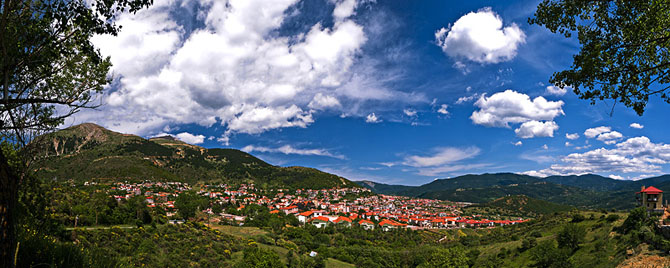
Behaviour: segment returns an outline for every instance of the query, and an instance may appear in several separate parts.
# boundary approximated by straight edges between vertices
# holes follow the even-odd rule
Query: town
[[[243,225],[249,216],[240,212],[247,206],[254,204],[268,208],[271,214],[296,217],[301,225],[312,225],[318,228],[322,228],[332,225],[346,227],[357,225],[367,230],[379,228],[385,231],[398,228],[421,229],[476,228],[488,228],[516,224],[527,221],[528,219],[504,217],[496,215],[485,217],[481,215],[466,215],[461,211],[471,203],[454,202],[389,195],[374,194],[369,189],[359,188],[340,188],[316,190],[308,189],[299,189],[292,191],[285,189],[264,190],[256,188],[254,184],[242,184],[235,186],[224,184],[193,187],[181,182],[156,182],[146,181],[139,183],[118,182],[108,190],[111,196],[120,202],[134,196],[144,196],[148,207],[164,211],[170,223],[183,223],[184,219],[179,214],[174,202],[181,192],[194,190],[200,196],[208,199],[211,205],[233,208],[216,213],[212,207],[198,209],[208,217],[208,223]],[[84,186],[95,185],[95,182],[85,182]]]

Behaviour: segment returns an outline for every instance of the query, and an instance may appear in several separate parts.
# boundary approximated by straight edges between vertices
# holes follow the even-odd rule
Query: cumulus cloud
[[[186,132],[184,132],[177,134],[175,137],[182,141],[191,144],[200,144],[204,142],[205,138],[205,136],[203,135],[194,135],[190,133]]]
[[[551,85],[546,87],[546,91],[545,93],[550,95],[563,96],[568,90],[572,90],[572,88],[570,87],[563,87],[563,88]]]
[[[589,138],[593,138],[603,133],[612,131],[611,130],[611,127],[604,126],[600,126],[600,127],[586,129],[584,133],[585,136]]]
[[[374,114],[376,113],[372,113],[367,116],[365,121],[368,123],[377,123],[382,121]]]
[[[661,173],[663,165],[670,163],[670,144],[656,143],[651,142],[649,138],[643,136],[626,139],[626,141],[616,144],[615,148],[611,149],[600,148],[582,153],[573,153],[561,158],[561,163],[553,164],[548,169],[530,171],[526,174],[561,175],[595,173],[639,173],[643,172],[652,173]]]
[[[604,133],[598,135],[597,140],[604,142],[606,144],[613,144],[617,142],[617,140],[622,138],[623,136],[622,134],[616,131],[613,131]]]
[[[565,144],[566,147],[570,147],[574,145],[568,141],[566,141]]]
[[[624,136],[622,134],[616,131],[612,131],[611,127],[605,126],[599,126],[601,127],[590,128],[585,130],[584,135],[589,138],[595,138],[600,141],[604,142],[606,144],[614,144],[620,139]]]
[[[578,139],[580,135],[577,133],[571,133],[573,134],[566,133],[566,138],[570,140],[574,140]]]
[[[447,147],[442,148],[436,148],[434,153],[430,155],[425,156],[413,155],[405,157],[402,163],[405,165],[415,167],[420,167],[437,166],[455,162],[460,160],[467,159],[474,157],[480,153],[480,149],[476,147],[471,147],[463,149],[459,148]]]
[[[562,108],[564,101],[548,101],[542,97],[537,97],[531,101],[528,95],[511,90],[506,91],[496,93],[489,97],[485,95],[479,98],[475,105],[480,109],[472,113],[470,118],[476,124],[492,127],[509,127],[509,123],[521,123],[531,121],[551,121],[556,117],[564,114]]]
[[[458,104],[460,104],[472,101],[476,99],[480,98],[481,94],[479,94],[475,93],[475,94],[468,96],[459,97],[455,103]]]
[[[467,14],[458,19],[454,24],[448,27],[439,29],[435,33],[436,44],[441,47],[445,54],[455,59],[462,65],[458,60],[465,59],[480,63],[496,63],[511,60],[516,56],[518,46],[525,42],[525,34],[515,23],[511,23],[508,27],[503,27],[503,23],[502,18],[491,9],[487,7]]]
[[[482,95],[474,105],[480,109],[474,111],[470,118],[473,123],[490,127],[505,127],[509,128],[511,123],[521,123],[521,126],[515,130],[516,135],[522,138],[545,137],[553,137],[553,132],[558,129],[558,126],[553,120],[556,116],[565,115],[561,107],[565,104],[561,101],[548,101],[541,96],[531,100],[529,96],[512,90],[508,90],[494,94],[489,97]]]
[[[240,150],[251,153],[251,152],[272,153],[282,153],[287,155],[292,154],[299,155],[303,155],[322,156],[335,158],[340,159],[346,159],[346,157],[342,155],[332,153],[325,149],[303,149],[295,148],[290,145],[286,145],[276,148],[267,147],[261,146],[247,145]]]
[[[309,108],[317,110],[321,110],[329,108],[338,107],[342,106],[338,99],[334,97],[329,95],[325,95],[321,93],[317,93],[313,98],[308,105]]]
[[[542,122],[533,120],[533,121],[524,122],[519,128],[515,129],[515,134],[516,132],[517,137],[524,138],[524,139],[538,137],[553,137],[553,132],[559,128],[557,124],[552,121]]]
[[[448,109],[447,111],[448,105],[446,104],[442,104],[438,110],[437,112],[444,115],[448,115],[449,113]]]
[[[522,141],[517,141],[517,142],[513,144],[516,146],[522,146],[523,145]]]
[[[297,0],[280,0],[276,1],[248,0],[219,1],[197,0],[196,5],[178,1],[156,0],[151,7],[138,12],[119,16],[117,23],[124,27],[118,36],[95,36],[92,42],[100,48],[103,55],[112,57],[114,79],[113,87],[101,97],[105,105],[97,111],[85,111],[77,116],[76,121],[93,121],[117,131],[145,135],[158,132],[167,125],[194,124],[210,127],[218,123],[225,134],[218,139],[226,144],[234,133],[259,133],[273,129],[292,127],[305,127],[314,122],[314,114],[329,109],[348,112],[367,101],[391,101],[410,102],[407,97],[383,86],[387,80],[368,77],[370,73],[378,73],[373,64],[361,64],[361,49],[367,43],[372,30],[365,31],[364,26],[352,18],[363,3],[357,0],[342,0],[332,1],[335,5],[332,24],[315,23],[301,32],[280,34],[284,22],[292,18],[292,8],[301,8]],[[192,15],[175,16],[175,11],[185,11],[185,6],[196,6],[188,10]],[[356,116],[364,116],[368,112],[356,111]],[[192,20],[197,20],[199,27],[192,28]]]
[[[629,126],[632,128],[640,129],[644,128],[644,126],[638,123],[631,123]]]

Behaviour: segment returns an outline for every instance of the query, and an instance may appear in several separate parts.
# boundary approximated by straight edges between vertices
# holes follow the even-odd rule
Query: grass
[[[338,260],[332,258],[328,258],[325,263],[325,267],[328,268],[347,268],[356,267],[355,265]]]
[[[268,232],[261,229],[257,227],[242,227],[238,226],[218,225],[212,225],[211,228],[232,236],[248,239],[253,238],[254,236],[267,234]]]

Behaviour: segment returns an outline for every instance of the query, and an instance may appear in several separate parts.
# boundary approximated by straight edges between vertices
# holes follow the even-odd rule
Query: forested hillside
[[[239,183],[246,182],[253,182],[262,187],[297,188],[309,188],[316,189],[338,187],[359,187],[358,185],[344,178],[311,168],[301,167],[280,167],[269,164],[247,153],[233,149],[208,149],[179,141],[169,136],[147,139],[137,136],[117,133],[93,124],[82,124],[36,138],[27,148],[33,157],[30,166],[38,177],[46,179],[84,181],[88,180],[111,181],[125,180],[132,181],[148,180],[157,181],[182,181],[190,183],[203,182]]]

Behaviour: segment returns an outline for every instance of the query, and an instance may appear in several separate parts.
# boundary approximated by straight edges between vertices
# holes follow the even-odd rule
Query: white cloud
[[[205,138],[205,136],[203,135],[194,135],[190,133],[186,132],[183,132],[176,135],[177,138],[182,141],[191,144],[200,144],[204,142]]]
[[[475,94],[468,96],[459,97],[455,103],[456,104],[460,104],[472,101],[475,99],[476,99],[480,98],[481,94],[479,94],[475,93]]]
[[[435,38],[437,43],[447,55],[455,59],[466,59],[480,63],[496,63],[513,59],[516,55],[517,49],[519,45],[525,42],[525,34],[515,23],[503,28],[503,22],[501,17],[489,8],[484,8],[475,12],[471,12],[461,17],[452,25],[446,28],[441,28],[435,32]]]
[[[410,117],[413,117],[417,115],[417,111],[412,109],[405,109],[404,108],[403,113],[406,115]]]
[[[261,146],[247,145],[240,150],[247,152],[278,153],[282,153],[287,155],[291,154],[302,155],[309,155],[330,157],[340,159],[346,159],[346,157],[342,155],[332,153],[325,149],[301,149],[295,148],[290,145],[285,145],[277,148],[273,148]]]
[[[607,177],[618,180],[625,180],[625,178],[621,176],[613,174],[611,174]]]
[[[259,133],[272,129],[291,127],[306,127],[315,121],[313,114],[329,109],[350,113],[369,100],[411,102],[421,98],[420,94],[399,94],[383,85],[397,77],[368,75],[378,73],[373,64],[363,64],[361,50],[375,30],[384,31],[379,27],[367,31],[351,17],[362,4],[359,0],[335,0],[334,23],[328,27],[316,22],[304,31],[287,36],[277,34],[282,24],[292,16],[291,7],[299,8],[298,0],[240,0],[222,1],[200,0],[193,12],[204,25],[194,30],[172,13],[187,6],[180,1],[157,0],[151,7],[133,14],[121,14],[116,22],[124,28],[117,36],[97,36],[92,39],[104,56],[111,56],[115,78],[113,89],[101,96],[105,105],[98,111],[85,111],[73,119],[79,122],[92,121],[117,131],[145,135],[158,132],[167,125],[196,124],[207,127],[220,124],[225,135],[219,138],[224,145],[236,133]],[[367,111],[355,111],[355,116],[364,116]]]
[[[355,14],[355,9],[358,4],[359,3],[355,0],[342,0],[336,2],[336,6],[333,12],[333,15],[336,19],[341,20],[349,17]]]
[[[569,87],[564,87],[562,88],[551,85],[546,87],[546,91],[545,93],[550,95],[563,96],[568,90],[572,90],[572,88],[568,86]]]
[[[448,105],[446,104],[442,104],[438,110],[437,112],[444,115],[448,115],[449,113],[448,109],[447,111]]]
[[[570,147],[574,145],[568,141],[566,141],[565,144],[566,147]]]
[[[632,128],[640,129],[644,128],[644,126],[638,123],[631,123],[630,126]]]
[[[523,145],[522,141],[516,141],[518,142],[514,143],[514,146],[522,146]]]
[[[329,95],[325,95],[321,93],[317,93],[313,98],[308,105],[309,108],[317,110],[321,110],[329,108],[338,107],[342,106],[338,99],[334,97]]]
[[[616,131],[612,131],[610,132],[603,133],[599,135],[598,134],[597,140],[601,141],[607,144],[612,144],[616,143],[617,140],[623,137],[624,136],[620,133]]]
[[[553,132],[559,128],[557,124],[552,121],[542,122],[533,120],[533,121],[524,122],[519,128],[515,129],[515,134],[516,132],[517,137],[524,138],[524,139],[538,137],[553,137]]]
[[[472,113],[470,118],[476,124],[492,127],[509,127],[509,123],[522,123],[534,120],[537,121],[552,121],[556,117],[564,114],[562,108],[564,101],[548,101],[542,97],[537,97],[531,101],[530,96],[511,90],[496,93],[489,97],[485,95],[481,96],[475,104],[480,109]]]
[[[656,143],[651,142],[647,137],[642,136],[627,139],[626,141],[616,144],[615,148],[611,149],[600,148],[582,153],[573,153],[563,157],[560,164],[553,164],[549,168],[531,172],[549,175],[584,174],[589,173],[639,173],[643,172],[652,173],[661,173],[663,165],[670,163],[670,144]]]
[[[531,101],[530,96],[511,90],[496,93],[489,97],[482,95],[475,104],[479,109],[473,112],[470,118],[473,123],[490,127],[505,127],[509,128],[511,123],[522,123],[515,131],[518,137],[524,138],[545,137],[553,137],[553,132],[560,127],[552,120],[559,115],[565,115],[561,107],[565,104],[561,101],[548,101],[542,97],[537,97]]]
[[[545,150],[548,150],[549,149],[547,145],[545,143],[541,148]]]
[[[377,123],[382,121],[374,114],[376,113],[372,113],[367,116],[365,121],[368,123]]]
[[[407,166],[420,167],[437,166],[455,162],[460,160],[472,158],[480,153],[480,149],[476,147],[469,147],[464,149],[449,147],[445,147],[443,148],[436,148],[434,154],[426,156],[413,155],[405,157],[402,163]]]
[[[604,126],[600,126],[600,127],[586,129],[584,133],[585,136],[589,138],[593,138],[603,133],[612,131],[611,130],[611,127]]]
[[[566,133],[565,135],[567,139],[571,140],[575,140],[579,138],[579,134],[577,133],[571,133],[573,134]]]

